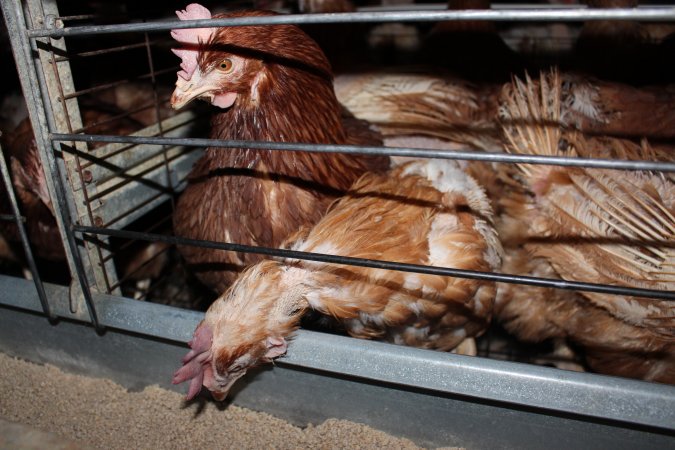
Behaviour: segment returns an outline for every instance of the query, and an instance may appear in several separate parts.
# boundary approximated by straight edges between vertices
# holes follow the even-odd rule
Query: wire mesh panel
[[[64,39],[39,39],[35,41],[40,68],[43,74],[47,112],[54,122],[52,131],[71,133],[108,133],[122,135],[157,136],[183,136],[194,124],[194,116],[191,112],[175,115],[166,105],[168,100],[167,87],[160,78],[174,68],[155,70],[151,51],[156,42],[150,42],[148,34],[122,38],[133,43],[99,48],[95,45],[74,45],[75,50],[69,53]],[[66,191],[73,220],[81,224],[122,228],[162,203],[170,200],[198,154],[176,146],[142,146],[65,143],[56,146],[63,165],[64,180],[69,187]],[[88,241],[84,246],[83,260],[93,288],[100,292],[119,293],[120,282],[113,263],[114,251],[106,237]],[[28,2],[26,6],[27,19],[36,27],[81,24],[94,19],[93,15],[60,16],[55,2]],[[127,58],[134,70],[120,70],[119,65]],[[74,78],[71,68],[79,71]],[[91,70],[99,66],[103,70]],[[125,272],[122,276],[134,276]]]

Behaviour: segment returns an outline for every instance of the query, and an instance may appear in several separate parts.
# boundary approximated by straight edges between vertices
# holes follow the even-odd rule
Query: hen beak
[[[175,109],[180,109],[189,103],[193,100],[201,97],[213,90],[213,87],[203,83],[199,83],[200,80],[196,73],[191,79],[185,80],[179,77],[177,81],[176,86],[171,98],[171,106]],[[197,80],[192,79],[197,77]]]
[[[238,94],[232,92],[224,93],[218,93],[221,88],[215,82],[201,76],[201,72],[195,71],[190,79],[186,80],[180,77],[177,78],[176,87],[171,98],[171,106],[175,109],[180,109],[189,103],[193,100],[201,98],[206,100],[218,107],[225,108],[232,106]]]
[[[215,400],[222,401],[226,398],[229,391],[234,383],[246,373],[246,369],[240,373],[236,375],[232,376],[227,380],[227,384],[223,387],[219,386],[214,387],[206,386],[210,391]]]

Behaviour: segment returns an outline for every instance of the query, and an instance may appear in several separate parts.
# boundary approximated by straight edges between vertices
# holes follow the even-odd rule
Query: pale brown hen
[[[295,260],[266,260],[255,265],[242,274],[232,287],[211,305],[190,344],[193,350],[184,358],[184,366],[174,375],[174,384],[191,380],[188,397],[193,398],[204,384],[218,400],[224,398],[231,385],[251,367],[269,361],[285,352],[288,340],[299,325],[300,317],[310,309],[338,320],[353,337],[389,341],[398,344],[449,351],[466,339],[481,334],[489,324],[495,293],[495,283],[485,281]],[[293,250],[482,271],[497,271],[501,263],[501,245],[491,224],[492,211],[484,191],[452,161],[427,160],[407,163],[383,175],[367,174],[355,183],[350,193],[339,200],[313,228],[302,230],[290,238],[286,245]]]
[[[520,165],[517,170],[504,170],[499,175],[508,181],[509,195],[498,200],[502,214],[498,226],[506,251],[504,271],[597,283],[671,291],[675,290],[675,186],[671,177],[663,174],[562,167]],[[584,349],[589,367],[599,372],[671,383],[675,383],[675,306],[669,301],[627,296],[584,292],[577,294],[550,291],[540,288],[504,285],[499,288],[496,316],[510,332],[527,341],[538,341],[554,337],[567,338]],[[540,80],[516,81],[505,89],[501,113],[510,152],[519,153],[641,160],[671,160],[672,150],[614,138],[591,138],[562,126],[561,114],[565,110],[561,101],[564,87],[557,73],[541,74]]]
[[[423,136],[456,143],[480,150],[499,151],[505,144],[499,120],[500,99],[503,87],[510,84],[473,83],[441,70],[420,67],[393,69],[346,74],[336,77],[335,88],[338,99],[354,116],[377,126],[386,139],[403,136]],[[644,137],[656,140],[675,138],[675,85],[665,85],[636,87],[621,83],[611,82],[572,72],[561,73],[559,122],[568,129],[575,129],[591,136],[607,136],[636,139]]]
[[[393,145],[388,141],[406,136],[426,137],[437,140],[435,148],[442,147],[443,142],[457,144],[483,150],[494,150],[502,147],[501,129],[496,120],[501,86],[488,84],[476,84],[460,78],[446,71],[428,67],[378,70],[339,75],[335,80],[335,89],[338,100],[356,117],[376,126],[385,138],[385,144]]]

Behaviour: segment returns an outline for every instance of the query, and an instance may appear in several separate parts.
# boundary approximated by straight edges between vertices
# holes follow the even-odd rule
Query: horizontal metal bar
[[[368,259],[289,250],[283,249],[193,239],[157,234],[74,225],[72,230],[77,232],[133,239],[165,242],[177,245],[187,245],[206,248],[257,254],[286,258],[306,260],[391,270],[491,281],[561,289],[652,298],[675,301],[675,292],[635,288],[525,276],[439,267]]]
[[[84,89],[67,94],[62,98],[69,99],[81,96],[87,94],[95,93],[99,91],[106,90],[125,84],[129,84],[133,81],[152,78],[153,73],[147,73],[131,79],[121,80]],[[154,74],[155,77],[169,73],[175,73],[177,66],[172,66],[172,67],[155,71]]]
[[[15,215],[11,214],[0,214],[0,221],[9,221],[13,222],[17,220],[17,218]],[[22,222],[26,222],[26,218],[24,216],[20,216],[20,218],[19,218]]]
[[[85,58],[95,56],[105,55],[113,53],[136,49],[141,48],[146,48],[146,42],[141,42],[139,43],[126,45],[84,52],[70,54],[64,57],[56,57],[55,60],[56,62],[60,62],[73,60],[77,58]]]
[[[89,20],[98,18],[98,16],[94,14],[82,14],[82,15],[60,16],[55,18],[54,20],[70,21],[81,20]]]
[[[667,385],[524,364],[420,349],[303,330],[299,330],[289,347],[287,355],[276,360],[277,365],[290,368],[297,367],[371,380],[379,384],[407,387],[496,402],[506,408],[511,404],[581,416],[595,417],[605,421],[616,421],[675,431],[675,387]],[[124,330],[184,343],[190,339],[195,328],[204,317],[203,313],[102,294],[94,294],[93,299],[102,324],[108,328]],[[26,280],[0,275],[0,285],[4,291],[13,294],[0,297],[0,304],[40,313],[40,306],[34,291]],[[59,316],[79,320],[67,308],[68,288],[47,284],[46,288]]]
[[[149,257],[149,258],[145,260],[137,267],[132,271],[128,273],[119,279],[109,287],[109,291],[113,291],[119,287],[124,283],[136,275],[140,271],[154,261],[163,254],[169,251],[171,247],[167,247]]]
[[[444,11],[448,9],[448,5],[444,2],[434,3],[416,3],[406,3],[381,5],[366,5],[357,7],[356,11],[363,12],[402,11],[435,10]],[[494,10],[529,9],[559,9],[582,8],[587,8],[586,5],[576,4],[572,6],[563,4],[549,4],[527,3],[508,3],[506,4],[494,3],[490,5],[490,9]],[[285,11],[290,13],[290,9],[282,9],[276,11]],[[645,7],[645,4],[640,7]]]
[[[539,366],[438,352],[363,340],[349,339],[335,335],[305,331],[298,333],[298,337],[291,345],[287,356],[276,360],[276,364],[310,368],[382,382],[441,392],[465,395],[470,397],[590,416],[599,418],[675,429],[675,387],[671,386],[555,369]]]
[[[150,233],[164,225],[172,219],[171,215],[167,215],[158,221],[159,222],[154,223],[142,232]],[[119,253],[123,251],[131,246],[138,241],[135,240],[128,240],[119,246],[116,251]],[[102,262],[106,262],[114,257],[113,253],[109,253],[106,257],[103,258]]]
[[[28,37],[47,37],[78,36],[130,32],[149,32],[183,28],[284,24],[317,24],[340,23],[458,21],[473,21],[477,20],[496,21],[574,21],[607,20],[668,21],[675,19],[675,7],[591,9],[581,8],[559,9],[508,9],[498,10],[392,11],[340,13],[305,14],[219,19],[206,19],[186,21],[177,20],[113,25],[86,26],[51,29],[35,29],[27,31]]]
[[[179,138],[127,136],[87,135],[51,133],[48,137],[55,141],[73,141],[119,143],[129,143],[207,147],[242,148],[284,151],[299,151],[323,153],[335,153],[398,156],[493,162],[569,166],[575,167],[668,172],[675,172],[675,163],[648,161],[634,161],[531,155],[511,154],[500,152],[463,151],[417,148],[337,145],[233,140],[220,140],[197,138]]]
[[[190,339],[195,326],[203,317],[203,313],[175,308],[166,309],[163,305],[148,303],[100,293],[92,292],[92,301],[95,306],[101,326],[113,328],[179,342],[186,342]],[[0,274],[0,282],[3,292],[11,292],[17,295],[6,295],[0,296],[0,305],[5,305],[37,312],[41,312],[40,304],[35,292],[29,281],[19,278]],[[76,320],[89,323],[88,316],[85,311],[72,312],[69,306],[69,296],[68,287],[48,283],[44,283],[45,290],[52,306],[52,312],[59,317]]]

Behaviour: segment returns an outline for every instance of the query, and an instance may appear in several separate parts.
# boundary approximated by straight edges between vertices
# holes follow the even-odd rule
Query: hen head
[[[190,380],[187,399],[193,399],[200,391],[202,385],[209,389],[216,400],[223,400],[233,384],[251,368],[273,360],[287,352],[287,339],[297,327],[300,311],[293,301],[284,301],[283,287],[280,283],[281,271],[277,262],[265,261],[252,267],[242,275],[228,291],[211,305],[203,320],[197,327],[189,344],[191,351],[182,359],[183,365],[174,375],[172,382],[177,384]]]
[[[176,29],[171,32],[172,37],[181,44],[181,48],[172,50],[182,61],[171,103],[173,108],[178,109],[195,99],[203,99],[220,108],[229,108],[236,102],[241,106],[251,102],[255,104],[275,84],[283,84],[283,80],[272,74],[274,67],[283,66],[291,70],[302,70],[332,81],[331,67],[318,45],[298,27],[291,25],[274,25],[270,26],[243,26],[214,28]],[[212,19],[210,11],[199,4],[189,4],[184,11],[176,11],[180,20]],[[270,11],[240,11],[213,16],[213,18],[231,18],[276,15]]]

